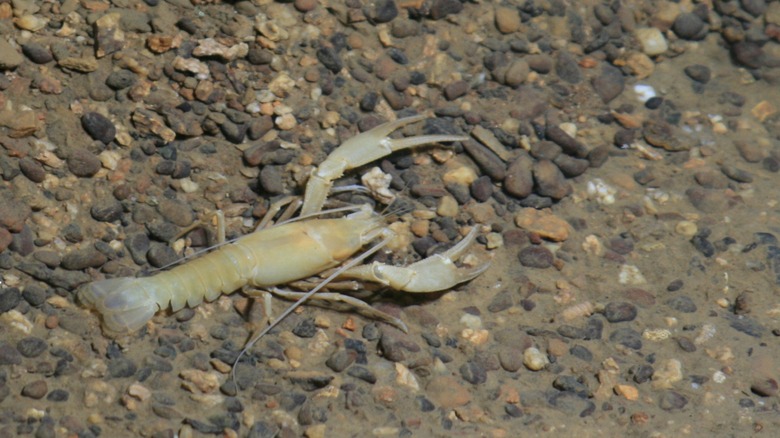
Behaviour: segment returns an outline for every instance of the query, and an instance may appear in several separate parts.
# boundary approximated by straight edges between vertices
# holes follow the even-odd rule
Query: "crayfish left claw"
[[[448,289],[458,284],[471,280],[489,268],[490,262],[470,268],[457,267],[454,263],[467,249],[474,242],[479,228],[475,226],[464,239],[456,245],[443,253],[434,255],[408,266],[392,266],[376,262],[368,265],[357,266],[349,269],[341,276],[380,283],[400,291],[411,292],[434,292]]]
[[[390,134],[401,127],[428,118],[424,114],[401,119],[383,124],[349,139],[343,143],[336,149],[321,163],[319,167],[313,170],[306,187],[301,215],[304,216],[317,213],[321,210],[332,185],[332,181],[342,176],[345,171],[377,160],[390,154],[395,151],[421,145],[439,142],[466,141],[469,137],[457,135],[428,135],[394,139],[389,138]]]

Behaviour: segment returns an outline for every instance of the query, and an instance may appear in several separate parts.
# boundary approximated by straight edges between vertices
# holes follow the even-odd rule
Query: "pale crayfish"
[[[385,218],[366,206],[347,208],[352,213],[340,218],[331,219],[317,218],[334,181],[347,170],[369,163],[398,150],[436,142],[464,141],[467,137],[452,135],[432,135],[393,139],[388,136],[402,126],[422,120],[426,116],[414,116],[381,125],[347,140],[333,152],[312,172],[306,187],[300,217],[257,230],[220,247],[205,255],[149,277],[105,279],[88,284],[78,292],[81,303],[98,311],[107,332],[114,334],[126,333],[141,329],[158,311],[168,308],[175,312],[186,306],[198,306],[203,300],[212,301],[222,294],[244,289],[250,296],[254,292],[314,276],[328,269],[341,265],[334,273],[308,292],[300,294],[299,299],[254,339],[250,345],[306,300],[311,298],[334,278],[359,280],[373,282],[406,292],[429,292],[445,290],[475,277],[485,271],[489,263],[471,267],[457,267],[454,263],[475,240],[478,227],[473,227],[463,240],[445,252],[431,256],[408,266],[392,266],[376,262],[359,266],[361,261],[384,246],[395,236],[385,223]],[[378,238],[377,243],[364,253],[352,259],[362,248]],[[341,301],[371,307],[361,301],[340,296]]]

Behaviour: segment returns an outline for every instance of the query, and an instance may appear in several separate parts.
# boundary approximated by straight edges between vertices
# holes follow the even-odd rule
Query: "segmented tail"
[[[149,321],[160,308],[152,295],[146,289],[145,278],[114,278],[91,283],[83,287],[79,292],[79,299],[85,306],[93,308],[99,312],[102,318],[106,330],[115,333],[126,333],[140,329]]]

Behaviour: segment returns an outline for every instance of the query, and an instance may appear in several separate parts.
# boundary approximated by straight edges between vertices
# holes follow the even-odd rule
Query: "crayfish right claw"
[[[454,263],[468,248],[474,241],[478,232],[478,227],[474,227],[464,239],[448,250],[440,254],[436,254],[420,261],[407,266],[393,266],[375,262],[371,264],[352,267],[341,276],[376,282],[400,291],[411,292],[434,292],[448,289],[456,285],[470,280],[481,274],[490,266],[490,262],[470,268],[458,267]]]

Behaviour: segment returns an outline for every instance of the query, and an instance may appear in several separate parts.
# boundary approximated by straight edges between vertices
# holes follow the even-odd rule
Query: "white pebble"
[[[525,350],[523,354],[523,363],[529,370],[536,371],[542,370],[549,362],[547,356],[543,354],[540,350],[534,347],[530,347]]]
[[[645,54],[649,56],[654,56],[662,54],[668,49],[668,45],[666,39],[659,29],[655,28],[640,28],[636,30],[636,36],[640,43]]]
[[[480,317],[472,314],[466,313],[460,319],[460,323],[464,325],[468,328],[475,330],[482,328],[482,322]]]
[[[634,87],[634,91],[638,98],[643,103],[654,97],[657,95],[655,90],[652,86],[644,84],[635,84]]]
[[[627,285],[636,285],[645,284],[646,280],[640,270],[636,266],[632,265],[627,265],[623,264],[621,268],[618,279],[620,284]]]

